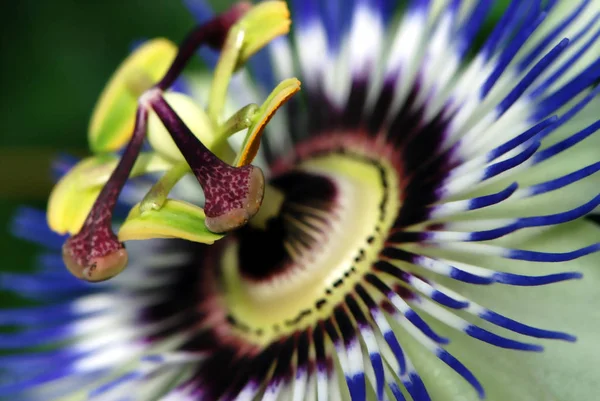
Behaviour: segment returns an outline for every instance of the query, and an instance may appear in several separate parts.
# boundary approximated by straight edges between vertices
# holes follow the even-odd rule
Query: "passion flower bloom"
[[[190,6],[203,22],[177,49],[164,39],[140,46],[119,70],[102,96],[90,125],[90,145],[95,156],[76,164],[65,158],[56,167],[63,176],[50,198],[47,220],[43,213],[24,209],[15,220],[15,233],[48,246],[35,272],[1,274],[3,287],[33,302],[28,307],[0,309],[0,323],[16,330],[1,333],[0,396],[12,400],[469,400],[593,400],[597,399],[600,321],[598,301],[600,230],[584,217],[600,204],[598,122],[600,7],[597,2],[513,1],[488,36],[477,39],[493,3],[449,1],[441,8],[422,0],[406,2],[358,0],[352,2],[300,0],[292,4],[292,33],[285,37],[289,23],[284,3],[244,4],[214,18],[195,2]],[[209,94],[202,94],[199,76],[178,79],[186,62],[201,43],[221,51]],[[216,54],[202,50],[211,64]],[[121,224],[116,235],[111,224]]]

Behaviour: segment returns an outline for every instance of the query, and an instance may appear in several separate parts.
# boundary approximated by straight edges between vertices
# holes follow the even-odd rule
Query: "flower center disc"
[[[270,183],[285,194],[285,199],[277,216],[268,221],[266,228],[245,227],[225,243],[220,262],[220,279],[224,306],[228,314],[227,319],[245,340],[262,347],[285,335],[312,326],[318,321],[331,316],[332,311],[370,268],[381,249],[398,210],[400,198],[397,171],[385,155],[385,149],[373,149],[373,145],[348,140],[347,136],[341,145],[335,141],[310,143],[299,147],[297,159],[288,167],[278,170]]]

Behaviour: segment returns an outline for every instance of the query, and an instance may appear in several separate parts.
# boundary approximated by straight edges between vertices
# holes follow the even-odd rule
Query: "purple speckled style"
[[[255,167],[249,165],[238,168],[233,167],[222,161],[216,156],[199,140],[194,135],[172,108],[160,95],[151,101],[151,106],[172,136],[176,144],[184,156],[202,187],[205,195],[206,201],[204,209],[207,217],[216,217],[237,209],[245,209],[249,195],[250,177]]]
[[[124,245],[120,242],[112,231],[111,226],[113,211],[119,195],[129,176],[131,170],[140,151],[145,137],[148,114],[147,109],[139,108],[136,115],[136,120],[133,135],[122,156],[116,168],[96,200],[82,228],[79,233],[68,239],[63,248],[64,259],[69,259],[68,267],[73,271],[76,276],[96,281],[95,277],[93,277],[95,265],[99,259],[108,257],[124,249]],[[91,268],[85,277],[81,277],[86,268]]]

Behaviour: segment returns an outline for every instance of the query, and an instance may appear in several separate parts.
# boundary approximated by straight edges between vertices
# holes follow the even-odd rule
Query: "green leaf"
[[[205,215],[202,208],[186,202],[172,199],[168,199],[159,210],[152,209],[141,212],[139,203],[133,207],[128,217],[119,230],[118,236],[120,241],[137,240],[143,240],[155,238],[178,238],[200,243],[211,244],[215,241],[221,239],[223,235],[213,233],[206,228],[205,221]]]

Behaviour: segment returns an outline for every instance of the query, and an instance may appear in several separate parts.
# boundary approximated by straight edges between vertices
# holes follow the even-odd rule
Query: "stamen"
[[[197,139],[177,114],[164,99],[161,93],[157,91],[148,93],[148,103],[156,113],[170,134],[186,160],[203,189],[206,200],[204,209],[206,216],[206,225],[209,230],[218,233],[234,230],[247,223],[249,219],[257,213],[263,200],[265,186],[263,173],[260,168],[250,165],[236,168],[229,165],[218,158]]]
[[[69,271],[78,278],[94,282],[106,280],[118,274],[127,266],[128,256],[124,246],[117,238],[111,228],[112,213],[118,197],[140,152],[145,136],[148,113],[146,108],[138,108],[133,135],[123,154],[122,158],[96,200],[82,228],[79,233],[69,238],[63,246],[62,251],[65,264]]]

